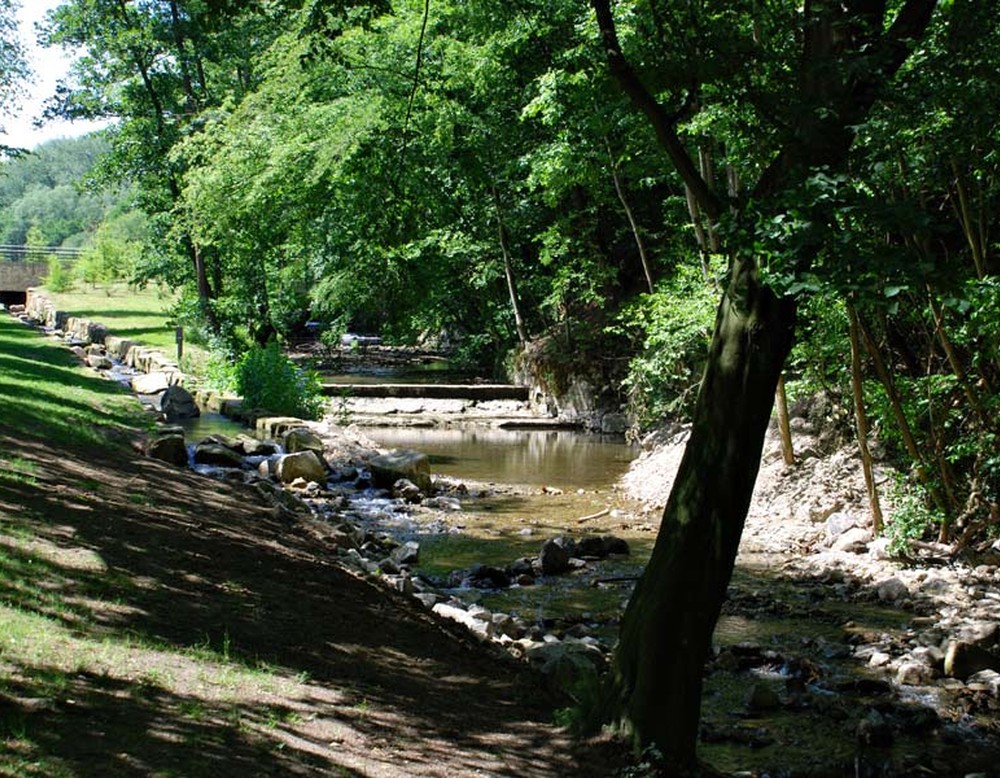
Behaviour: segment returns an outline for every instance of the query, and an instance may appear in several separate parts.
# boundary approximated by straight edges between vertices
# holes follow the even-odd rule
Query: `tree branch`
[[[658,141],[667,153],[674,166],[704,212],[713,220],[717,220],[723,213],[723,204],[721,200],[701,176],[692,158],[678,136],[676,128],[677,118],[669,114],[645,86],[622,52],[609,0],[592,0],[611,74],[616,79],[635,107],[644,113],[650,122]]]

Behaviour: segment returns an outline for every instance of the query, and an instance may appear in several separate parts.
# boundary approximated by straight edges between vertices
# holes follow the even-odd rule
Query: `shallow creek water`
[[[476,601],[491,611],[516,614],[531,622],[555,625],[582,622],[609,647],[615,640],[619,618],[633,585],[626,579],[639,575],[651,551],[656,529],[640,509],[612,488],[637,452],[619,441],[561,431],[511,431],[470,427],[465,429],[369,428],[365,433],[383,448],[412,448],[429,454],[433,474],[468,485],[459,511],[416,510],[402,513],[395,502],[370,490],[350,495],[347,517],[367,527],[420,543],[420,561],[414,571],[440,582],[441,588],[467,602]],[[782,575],[782,555],[742,555],[714,638],[718,655],[705,677],[701,752],[705,759],[727,773],[756,776],[831,775],[874,776],[936,774],[953,759],[955,743],[963,754],[980,743],[962,720],[934,730],[923,724],[935,718],[921,711],[941,710],[943,702],[927,689],[893,692],[883,677],[853,656],[853,646],[880,640],[906,640],[914,614],[835,594],[824,582],[796,580]],[[502,567],[523,556],[536,556],[544,540],[558,535],[613,534],[629,541],[632,555],[594,563],[571,574],[540,579],[536,585],[492,591],[451,587],[446,583],[449,573],[479,564]],[[899,732],[890,749],[860,749],[856,734],[859,719],[875,710],[895,721]],[[225,418],[208,415],[185,425],[191,442],[213,433],[234,435],[239,429]],[[748,702],[763,684],[782,702],[776,707],[757,711]]]

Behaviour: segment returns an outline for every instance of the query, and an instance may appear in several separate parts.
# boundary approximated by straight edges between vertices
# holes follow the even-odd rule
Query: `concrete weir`
[[[529,401],[529,388],[525,386],[502,384],[350,384],[325,383],[323,387],[325,395],[335,397],[362,398],[434,399],[453,399],[473,401],[490,401],[511,400],[525,402]]]

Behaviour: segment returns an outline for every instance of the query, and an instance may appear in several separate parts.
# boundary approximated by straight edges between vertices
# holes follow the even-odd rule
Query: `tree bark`
[[[610,143],[606,137],[605,141],[610,162],[610,167],[613,181],[618,198],[624,210],[628,220],[636,243],[647,284],[649,293],[654,293],[655,289],[651,268],[644,240],[625,193],[624,186]]]
[[[795,464],[795,457],[788,415],[787,398],[784,377],[783,375],[778,378],[775,399],[777,418],[784,463],[790,466]]]
[[[695,409],[692,433],[674,483],[651,558],[624,615],[620,640],[614,659],[609,702],[640,742],[656,742],[672,765],[693,766],[699,719],[703,669],[711,644],[712,635],[730,578],[759,466],[764,436],[769,422],[778,379],[793,341],[795,305],[789,298],[780,299],[758,282],[752,259],[736,259],[730,284],[718,311],[708,364]]]
[[[529,339],[527,328],[522,315],[513,269],[510,251],[508,233],[502,217],[498,192],[494,188],[492,193],[498,228],[498,234],[510,301],[515,321],[515,327],[519,340],[522,345],[526,344]]]
[[[853,305],[848,303],[847,308],[849,320],[849,336],[851,348],[851,366],[852,388],[855,413],[856,433],[873,523],[874,534],[879,535],[883,530],[883,517],[877,487],[874,476],[872,459],[868,444],[869,425],[865,409],[861,365],[861,344],[857,313]]]

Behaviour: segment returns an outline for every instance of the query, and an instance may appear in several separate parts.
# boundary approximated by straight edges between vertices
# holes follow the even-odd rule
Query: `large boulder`
[[[368,462],[373,478],[374,484],[378,487],[391,490],[396,482],[401,479],[408,479],[426,494],[431,492],[431,481],[429,460],[426,454],[411,450],[402,449],[374,457]]]
[[[240,468],[244,465],[242,456],[227,446],[214,442],[201,442],[195,448],[193,456],[195,464],[209,465],[221,467]]]
[[[570,550],[566,547],[565,538],[557,537],[546,541],[541,548],[538,558],[538,565],[543,575],[556,575],[566,572],[570,569]]]
[[[980,646],[961,640],[952,640],[948,646],[944,661],[944,675],[959,679],[965,679],[981,671],[988,670],[1000,670],[1000,658]]]
[[[170,386],[170,382],[168,374],[163,372],[155,372],[151,373],[138,374],[132,377],[131,382],[132,391],[141,395],[154,395],[163,392]]]
[[[183,434],[167,434],[155,438],[149,442],[146,452],[149,457],[180,466],[186,465],[188,461],[188,454]]]
[[[172,385],[154,397],[153,406],[156,410],[163,414],[168,421],[197,417],[201,414],[192,394],[179,385]]]
[[[296,453],[304,451],[314,451],[318,456],[323,456],[325,449],[323,441],[318,435],[309,428],[300,426],[287,430],[282,437],[282,444],[287,453]]]
[[[325,461],[313,451],[302,451],[295,453],[283,455],[277,461],[274,471],[278,479],[282,482],[288,484],[299,478],[323,484],[326,480],[327,468]]]

